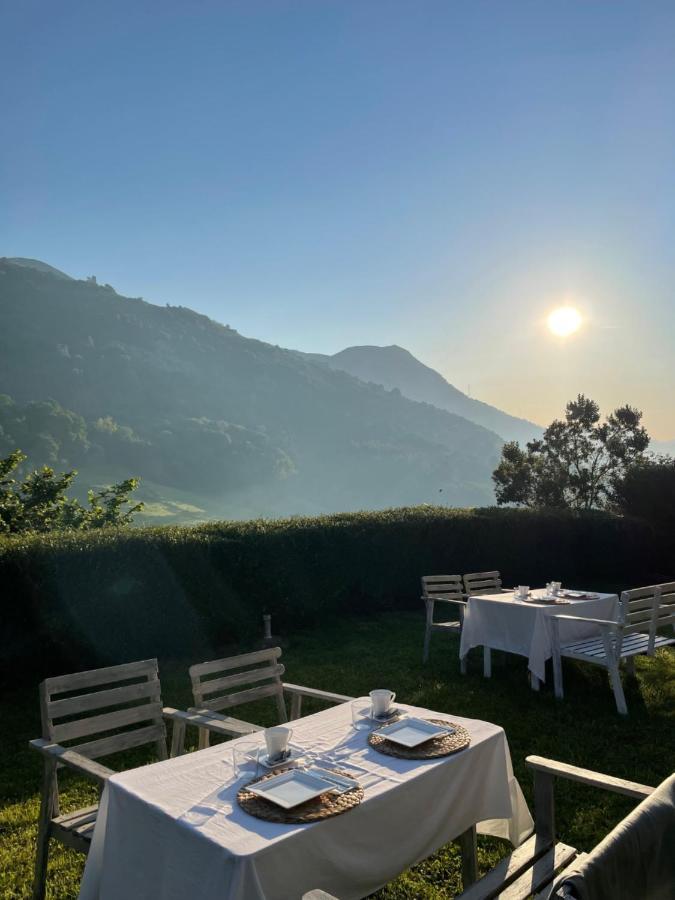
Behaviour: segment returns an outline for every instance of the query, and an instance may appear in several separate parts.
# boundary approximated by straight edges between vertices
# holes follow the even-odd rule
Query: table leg
[[[540,681],[534,673],[530,672],[530,683],[532,691],[539,691],[540,687]]]
[[[476,838],[476,829],[475,825],[468,829],[457,838],[461,852],[461,861],[462,883],[463,890],[466,890],[469,886],[477,881],[478,877],[477,849]]]
[[[490,678],[492,670],[491,667],[491,648],[487,646],[483,646],[483,673],[485,678]]]

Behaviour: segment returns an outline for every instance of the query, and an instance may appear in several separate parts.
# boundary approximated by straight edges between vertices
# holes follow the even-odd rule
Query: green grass
[[[396,689],[398,699],[438,711],[491,721],[504,727],[509,741],[514,767],[527,798],[531,802],[531,777],[524,764],[525,755],[535,753],[653,785],[675,769],[675,651],[664,651],[654,659],[637,661],[637,678],[624,681],[630,716],[626,719],[617,716],[605,673],[596,667],[565,665],[566,700],[558,703],[547,686],[538,695],[527,688],[525,659],[493,653],[493,679],[482,679],[480,652],[472,652],[468,676],[459,675],[456,641],[435,635],[429,665],[421,666],[422,618],[419,614],[401,613],[328,622],[322,628],[291,635],[284,653],[287,680],[357,696],[378,685]],[[3,691],[0,713],[3,724],[0,739],[0,898],[29,897],[40,786],[40,763],[27,748],[27,740],[40,734],[36,683]],[[588,851],[632,806],[629,800],[562,781],[557,788],[557,828],[567,843]],[[449,845],[405,873],[375,895],[382,900],[445,899],[460,892],[459,859],[456,847]],[[84,858],[52,842],[47,896],[61,900],[76,897]],[[164,703],[180,707],[190,705],[186,666],[195,660],[161,662]],[[76,808],[95,801],[95,793],[87,783],[67,775],[62,778],[64,808]],[[479,838],[479,861],[483,872],[509,849],[504,842]],[[274,715],[270,704],[241,711],[241,716],[270,725]],[[146,761],[141,755],[113,761],[121,767]]]

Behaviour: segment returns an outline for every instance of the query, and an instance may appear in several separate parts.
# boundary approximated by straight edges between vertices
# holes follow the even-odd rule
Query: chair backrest
[[[660,590],[660,595],[659,604],[656,610],[655,619],[655,630],[665,627],[670,625],[675,633],[675,582],[659,584]]]
[[[601,840],[599,844],[572,866],[574,873],[562,873],[556,881],[551,897],[579,896],[595,898],[661,898],[672,897],[675,878],[675,774],[664,781]],[[567,885],[573,893],[563,893],[562,888]]]
[[[425,598],[463,600],[464,598],[462,583],[462,579],[460,575],[426,575],[421,578],[422,591]]]
[[[636,632],[649,633],[650,637],[650,649],[653,649],[653,644],[657,629],[671,625],[675,625],[675,582],[671,582],[624,591],[621,595],[620,621],[623,625],[623,633],[628,634]]]
[[[464,589],[467,596],[479,594],[500,593],[502,586],[501,576],[499,571],[489,571],[465,574],[463,577],[464,583]]]
[[[280,722],[287,722],[287,715],[283,693],[283,685],[281,677],[285,670],[283,665],[278,662],[282,650],[277,647],[193,665],[189,669],[195,706],[219,712],[246,703],[268,697],[275,697]]]
[[[162,711],[162,704],[157,659],[151,659],[44,679],[40,686],[42,736],[89,758],[97,758],[154,742],[159,759],[167,759],[166,732]]]

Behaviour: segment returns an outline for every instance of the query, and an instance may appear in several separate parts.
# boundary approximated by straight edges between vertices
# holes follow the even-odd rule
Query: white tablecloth
[[[517,654],[527,657],[530,671],[541,681],[545,681],[545,664],[552,654],[551,634],[548,619],[552,615],[569,615],[593,618],[616,620],[618,612],[618,598],[616,594],[599,594],[597,599],[584,599],[572,600],[567,604],[545,604],[515,600],[512,593],[470,596],[465,614],[460,644],[460,657],[464,657],[472,647],[484,646]],[[560,622],[561,642],[566,642],[591,636],[597,631],[597,625],[578,623]],[[534,597],[543,595],[545,590],[533,591]]]
[[[467,727],[473,740],[468,750],[438,760],[410,761],[379,754],[367,745],[367,732],[353,730],[349,703],[292,722],[294,745],[318,751],[355,775],[366,789],[363,803],[343,815],[310,825],[281,825],[247,816],[236,804],[236,791],[244,782],[233,781],[232,742],[112,776],[105,787],[79,900],[293,900],[312,888],[322,888],[345,900],[364,897],[478,822],[481,832],[509,838],[517,844],[531,832],[532,820],[513,772],[504,730],[486,722],[442,715]],[[420,708],[403,707],[416,715],[440,716]]]

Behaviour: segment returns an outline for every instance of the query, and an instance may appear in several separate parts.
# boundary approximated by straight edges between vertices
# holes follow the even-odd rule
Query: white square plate
[[[290,809],[302,803],[317,797],[324,793],[336,790],[336,785],[321,778],[298,769],[294,769],[248,787],[251,792],[272,802],[285,809]]]
[[[390,741],[409,748],[415,747],[435,737],[455,733],[451,726],[441,727],[418,718],[408,717],[378,730],[376,734],[384,736]]]

